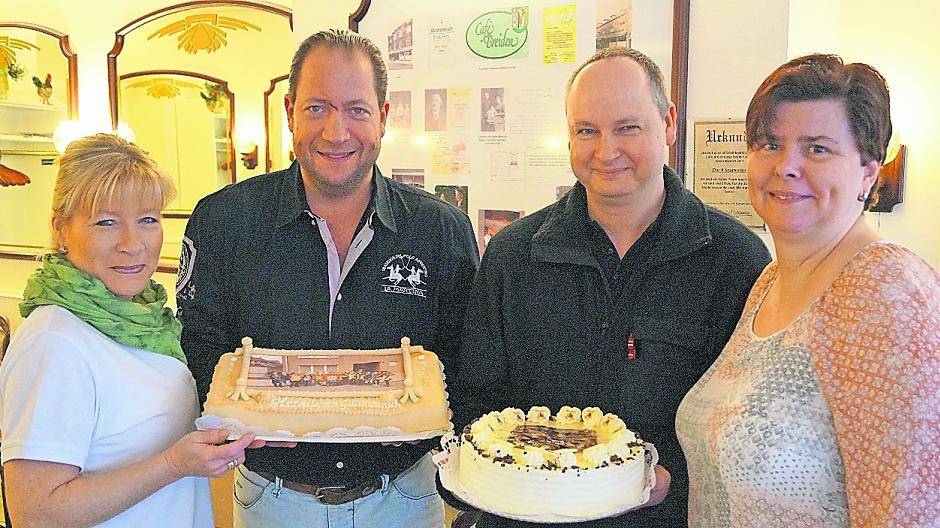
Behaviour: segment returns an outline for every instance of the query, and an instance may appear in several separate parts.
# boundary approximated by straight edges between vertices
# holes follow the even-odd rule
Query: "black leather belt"
[[[295,491],[313,496],[318,502],[328,505],[337,505],[347,503],[365,497],[382,488],[383,482],[380,475],[350,486],[318,486],[290,481],[281,478],[282,486]],[[254,471],[261,477],[273,483],[276,479],[275,475],[261,471]],[[397,475],[389,475],[389,482],[393,481]]]

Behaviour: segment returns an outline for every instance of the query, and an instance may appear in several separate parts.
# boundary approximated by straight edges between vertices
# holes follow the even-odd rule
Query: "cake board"
[[[224,418],[211,414],[205,414],[195,420],[196,428],[200,430],[217,429],[225,429],[229,431],[228,440],[235,440],[247,433],[255,433],[257,439],[269,441],[303,442],[310,443],[392,443],[424,440],[440,436],[451,430],[446,429],[417,432],[405,432],[398,429],[389,427],[379,429],[371,427],[357,427],[353,429],[337,428],[322,432],[312,432],[302,436],[297,436],[288,431],[281,430],[273,431],[253,426],[246,425],[236,419],[230,418]]]

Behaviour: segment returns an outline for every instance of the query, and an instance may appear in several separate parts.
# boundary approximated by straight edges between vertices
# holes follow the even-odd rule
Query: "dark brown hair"
[[[353,52],[360,52],[371,61],[374,79],[374,86],[377,97],[379,108],[382,108],[386,100],[388,78],[387,69],[379,49],[374,43],[364,36],[342,29],[331,29],[317,32],[310,36],[301,43],[294,55],[289,74],[288,96],[291,102],[296,102],[296,97],[299,78],[304,61],[311,51],[321,46]],[[342,64],[336,64],[336,68],[343,68]]]
[[[747,149],[752,150],[769,134],[775,118],[776,109],[781,103],[832,99],[843,103],[863,165],[873,160],[884,163],[887,147],[892,131],[890,116],[890,100],[887,85],[883,76],[871,66],[861,63],[844,64],[840,56],[829,54],[813,54],[794,59],[777,68],[762,83],[749,104],[746,117]]]

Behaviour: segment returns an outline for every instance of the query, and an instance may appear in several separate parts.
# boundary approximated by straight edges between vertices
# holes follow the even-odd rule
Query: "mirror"
[[[282,76],[272,80],[269,90],[265,92],[265,149],[268,154],[266,158],[266,172],[285,169],[291,164],[294,158],[293,153],[292,135],[288,127],[286,111],[284,104],[284,99],[288,91],[288,76]]]
[[[53,133],[61,121],[77,118],[77,59],[70,49],[67,36],[47,28],[26,23],[0,23],[0,188],[5,206],[0,211],[0,257],[30,259],[43,252],[49,242],[49,226],[52,192],[57,169],[55,163],[58,156],[53,144]]]
[[[267,163],[250,163],[244,153],[257,150],[258,160],[268,160],[265,104],[278,88],[271,81],[286,77],[296,45],[292,30],[290,11],[279,6],[246,0],[216,1],[187,2],[162,8],[130,22],[116,31],[115,44],[108,56],[109,83],[113,124],[126,121],[135,134],[135,142],[150,153],[161,167],[172,175],[178,186],[179,196],[169,207],[164,222],[165,235],[161,271],[173,271],[180,254],[180,245],[188,216],[201,198],[228,184],[265,172]]]
[[[185,216],[191,211],[200,198],[235,180],[235,155],[232,138],[233,110],[233,96],[224,81],[192,73],[168,71],[152,71],[125,75],[120,78],[120,115],[136,134],[135,143],[147,150],[160,167],[170,175],[177,187],[177,195],[164,212],[166,217]],[[187,174],[199,174],[199,178],[183,177]]]

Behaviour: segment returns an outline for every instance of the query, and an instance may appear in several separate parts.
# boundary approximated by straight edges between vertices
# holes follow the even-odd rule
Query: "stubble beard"
[[[335,199],[347,197],[357,190],[370,172],[376,161],[378,156],[378,149],[377,145],[374,141],[370,146],[369,151],[374,154],[363,160],[341,184],[337,185],[331,183],[328,178],[316,169],[315,164],[311,163],[304,170],[311,176],[310,182],[320,194],[328,198]],[[314,148],[311,148],[312,156],[317,156]]]

